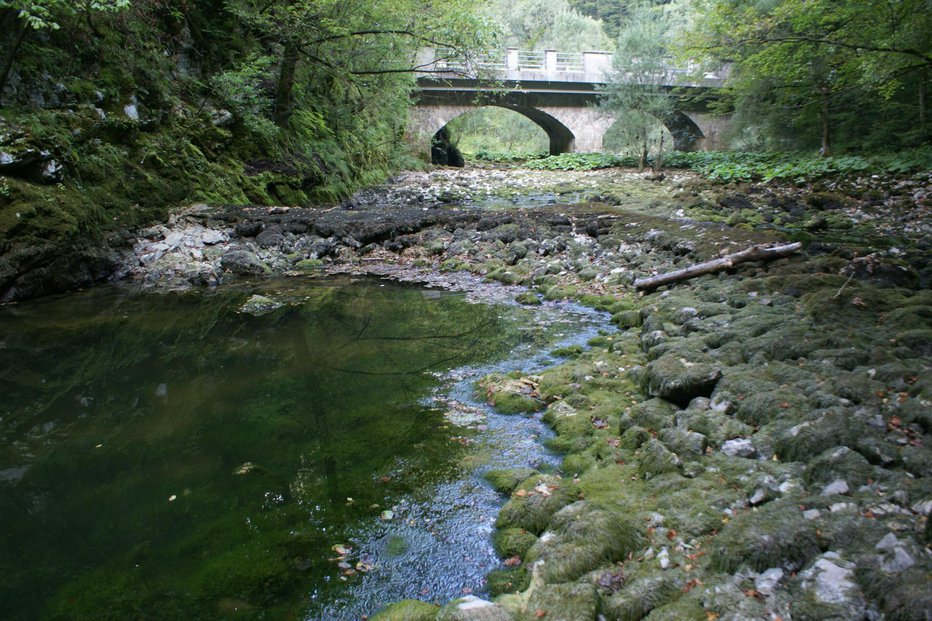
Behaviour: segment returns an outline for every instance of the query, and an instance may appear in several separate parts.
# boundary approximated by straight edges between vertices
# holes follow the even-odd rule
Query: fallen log
[[[728,269],[741,263],[752,261],[768,261],[787,256],[799,250],[802,244],[798,242],[779,246],[753,246],[744,250],[716,259],[681,269],[646,278],[638,279],[633,283],[637,290],[648,292],[661,286],[682,281]]]

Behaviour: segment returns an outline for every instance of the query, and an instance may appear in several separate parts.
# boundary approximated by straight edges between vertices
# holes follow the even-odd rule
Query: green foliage
[[[932,19],[923,0],[908,0],[892,3],[881,0],[781,0],[773,2],[752,2],[745,0],[695,0],[694,4],[701,17],[691,25],[690,52],[698,52],[733,63],[731,84],[735,95],[736,146],[785,149],[820,145],[826,156],[839,146],[871,149],[914,146],[932,138],[926,100],[928,74],[932,66]]]
[[[669,63],[671,24],[662,7],[646,2],[641,2],[631,8],[629,18],[619,33],[615,55],[613,60],[616,76],[608,86],[602,105],[619,117],[615,128],[620,142],[635,148],[640,153],[639,166],[646,166],[649,152],[655,152],[655,163],[658,167],[662,162],[665,135],[663,131],[663,120],[671,115],[674,105],[674,96],[666,86]]]
[[[932,147],[924,147],[890,154],[837,156],[839,157],[820,157],[811,153],[787,152],[671,152],[666,159],[666,166],[691,169],[714,181],[727,182],[784,180],[789,181],[808,181],[831,175],[868,174],[880,173],[899,174],[928,170],[932,165]]]
[[[16,12],[19,19],[23,20],[28,27],[34,30],[57,30],[61,27],[60,22],[63,16],[70,16],[81,12],[85,13],[96,12],[115,12],[127,9],[130,5],[130,0],[86,0],[75,2],[67,0],[0,0],[0,10],[10,9]]]
[[[500,151],[494,150],[480,149],[480,150],[468,156],[479,161],[504,163],[527,162],[531,160],[536,160],[548,157],[547,151],[513,150],[506,150]]]
[[[527,162],[524,167],[536,170],[572,170],[581,171],[594,170],[628,165],[629,161],[633,162],[634,158],[623,158],[609,153],[564,153],[558,155]]]
[[[491,106],[468,112],[452,120],[447,126],[452,135],[458,149],[468,156],[487,161],[516,161],[533,158],[538,153],[547,153],[549,149],[549,140],[542,128],[526,117],[514,111],[499,107]]]
[[[571,52],[612,50],[614,46],[611,37],[607,35],[600,20],[583,14],[574,9],[568,0],[494,0],[486,9],[495,23],[500,24],[504,41],[507,46],[531,50],[556,49],[563,52]]]
[[[928,146],[889,154],[857,155],[822,157],[812,153],[790,152],[707,151],[689,152],[674,151],[664,155],[664,166],[696,171],[708,179],[722,183],[778,180],[783,181],[806,182],[833,175],[882,174],[905,174],[932,169],[932,147]],[[616,167],[637,167],[637,157],[630,155],[617,155],[602,153],[567,153],[526,162],[523,167],[538,170],[592,170]]]

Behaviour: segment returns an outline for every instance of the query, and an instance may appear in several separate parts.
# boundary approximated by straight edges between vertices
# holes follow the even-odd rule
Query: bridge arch
[[[435,110],[421,126],[421,131],[431,136],[432,153],[436,154],[438,144],[443,144],[448,138],[447,127],[452,121],[461,116],[485,107],[496,107],[512,111],[525,117],[543,130],[548,138],[550,154],[554,155],[572,151],[574,147],[575,135],[568,127],[557,118],[543,110],[527,106],[517,105],[506,102],[490,102],[484,105],[466,106],[450,106],[445,110]],[[438,162],[436,157],[432,156],[434,163],[445,163]]]

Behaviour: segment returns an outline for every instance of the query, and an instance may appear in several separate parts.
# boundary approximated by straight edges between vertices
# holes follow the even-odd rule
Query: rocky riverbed
[[[569,297],[611,312],[617,330],[564,353],[568,361],[533,377],[492,375],[476,387],[500,411],[524,415],[540,412],[557,433],[551,446],[565,455],[558,474],[499,470],[488,477],[505,499],[495,537],[503,568],[489,575],[490,600],[399,603],[374,616],[379,619],[927,619],[932,606],[929,512],[932,506],[932,295],[929,290],[932,177],[839,179],[812,186],[712,186],[685,172],[657,176],[618,170],[577,173],[466,169],[407,174],[338,206],[318,209],[196,205],[177,212],[168,223],[145,230],[125,258],[121,275],[153,287],[215,286],[232,278],[347,272],[374,273],[454,288],[470,288],[468,273],[511,286],[518,302],[532,305]],[[633,288],[634,279],[707,260],[754,245],[787,241],[803,240],[803,252],[767,264],[753,263],[642,295]],[[243,311],[260,312],[275,299],[257,299]]]

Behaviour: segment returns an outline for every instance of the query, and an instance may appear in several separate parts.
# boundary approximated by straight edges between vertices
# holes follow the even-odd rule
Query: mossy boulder
[[[570,582],[604,564],[621,560],[641,547],[643,540],[637,525],[621,512],[609,512],[585,501],[578,501],[562,509],[554,515],[547,530],[528,552],[525,559],[528,564],[534,564],[536,573],[547,583]]]
[[[661,441],[652,438],[643,445],[636,454],[638,474],[644,479],[650,479],[657,476],[668,473],[680,472],[684,464],[679,456],[664,445]]]
[[[741,394],[735,414],[736,418],[750,425],[760,426],[780,418],[793,417],[796,421],[810,407],[807,398],[796,390],[788,388],[780,388],[780,389]]]
[[[388,605],[370,617],[370,621],[434,621],[440,611],[440,607],[432,604],[417,600],[402,600],[402,601]]]
[[[500,511],[495,526],[501,529],[512,528],[521,528],[535,534],[541,534],[547,527],[551,518],[556,512],[576,499],[576,490],[571,481],[552,475],[542,475],[529,478],[518,487]]]
[[[677,415],[678,423],[684,425],[687,430],[702,434],[713,448],[719,448],[726,441],[737,438],[748,437],[754,432],[752,427],[730,416],[724,414],[720,411],[712,409],[700,411],[685,411]]]
[[[483,396],[499,413],[510,414],[534,412],[542,410],[547,406],[538,393],[539,379],[530,377],[522,377],[514,378],[497,373],[493,373],[481,379],[478,383],[477,396]]]
[[[664,399],[685,408],[694,397],[710,397],[716,384],[721,377],[721,370],[709,356],[697,356],[690,360],[673,352],[669,352],[648,363],[642,387],[648,394]]]
[[[859,438],[869,434],[866,425],[855,417],[847,408],[839,408],[818,409],[808,414],[810,419],[788,428],[779,433],[775,439],[774,448],[780,459],[806,461],[828,449],[838,446],[855,446]]]
[[[550,621],[594,621],[599,610],[599,597],[595,589],[592,585],[584,583],[574,583],[570,584],[546,584],[533,589],[528,599],[526,607],[527,614],[532,620],[541,618]],[[539,611],[545,613],[541,617]]]
[[[638,328],[642,326],[642,317],[640,311],[634,310],[623,310],[612,315],[612,322],[621,329]]]
[[[493,539],[493,544],[497,553],[502,557],[507,558],[517,556],[523,558],[527,552],[538,540],[537,536],[522,528],[509,527],[496,530]]]
[[[653,610],[668,604],[678,599],[683,593],[683,585],[687,582],[680,571],[669,571],[636,578],[626,585],[622,590],[608,598],[603,604],[603,613],[609,618],[621,621],[639,621],[645,617]]]
[[[867,595],[880,602],[882,610],[889,619],[922,620],[928,619],[929,613],[932,608],[932,581],[929,581],[928,567],[914,567],[895,574],[890,574],[868,564],[863,564],[855,570],[855,579]]]
[[[797,502],[791,498],[776,500],[754,510],[739,515],[726,524],[714,541],[711,556],[712,567],[720,571],[733,573],[743,566],[759,572],[775,566],[796,571],[820,552],[820,541],[815,524],[804,518]]]
[[[540,473],[531,468],[521,467],[518,468],[489,470],[483,474],[483,478],[492,485],[497,492],[505,494],[511,494],[520,483]]]
[[[867,483],[872,473],[872,467],[863,456],[847,447],[842,446],[826,450],[806,465],[803,477],[807,484],[811,486],[823,486],[838,480],[844,480],[851,489],[855,489]]]
[[[658,398],[652,398],[634,405],[626,409],[621,421],[620,430],[622,434],[630,428],[635,426],[655,431],[671,427],[675,424],[675,416],[677,409],[671,402]]]
[[[530,575],[524,565],[521,566],[490,571],[486,578],[487,586],[490,594],[494,597],[508,593],[515,593],[526,590],[530,583]]]
[[[693,431],[688,431],[677,428],[671,428],[660,431],[659,440],[671,450],[678,455],[694,458],[698,457],[704,454],[706,449],[709,445],[708,440],[703,434]]]
[[[515,296],[515,301],[520,304],[531,306],[538,306],[542,303],[539,295],[531,291],[524,291]]]
[[[649,441],[652,437],[648,430],[642,427],[636,425],[626,429],[622,434],[620,440],[620,447],[629,450],[636,450]]]

